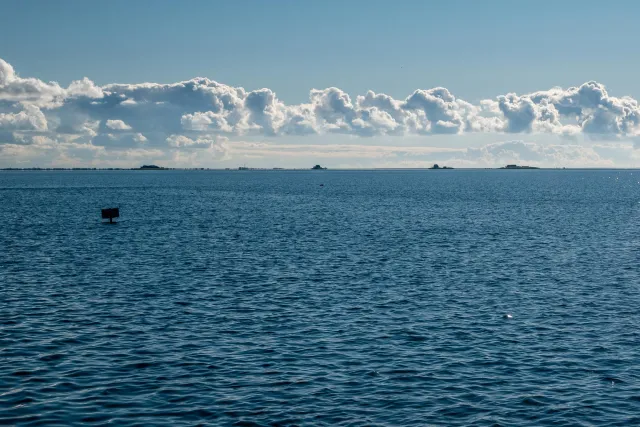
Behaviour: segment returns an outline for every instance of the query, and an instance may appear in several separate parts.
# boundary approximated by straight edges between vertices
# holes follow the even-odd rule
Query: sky
[[[640,167],[640,88],[638,51],[640,2],[632,1],[413,1],[301,1],[285,0],[185,1],[68,1],[3,0],[0,25],[0,167],[132,167],[152,163],[170,167],[309,167],[318,163],[333,168],[368,167],[424,167],[436,163],[457,167],[493,167],[513,163],[550,167]]]

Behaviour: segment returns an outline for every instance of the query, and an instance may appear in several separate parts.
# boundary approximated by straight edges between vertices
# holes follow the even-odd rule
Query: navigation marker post
[[[119,216],[119,208],[106,208],[108,209],[103,209],[101,210],[102,214],[102,219],[109,219],[109,223],[114,223],[112,219],[120,217]]]

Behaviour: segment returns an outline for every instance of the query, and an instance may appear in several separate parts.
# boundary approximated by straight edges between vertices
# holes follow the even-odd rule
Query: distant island
[[[538,167],[526,166],[521,166],[513,164],[509,164],[511,165],[507,165],[504,167],[499,168],[501,169],[539,169]]]
[[[157,166],[155,165],[143,165],[138,169],[143,170],[166,170],[166,168]]]
[[[437,164],[434,164],[430,169],[436,170],[441,169],[455,169],[452,167],[445,166],[441,167]]]
[[[328,168],[324,167],[324,168],[319,165],[316,165],[310,169],[315,170],[325,170]]]

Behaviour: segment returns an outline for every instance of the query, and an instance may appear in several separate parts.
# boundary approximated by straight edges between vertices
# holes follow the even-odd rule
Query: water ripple
[[[637,356],[640,292],[639,253],[640,187],[630,171],[456,171],[444,174],[430,171],[322,172],[322,189],[316,172],[166,172],[153,174],[123,172],[0,172],[1,221],[0,250],[0,423],[16,425],[209,425],[266,426],[321,425],[634,425],[640,423],[640,363]],[[101,226],[98,208],[119,205],[123,216],[117,226]]]

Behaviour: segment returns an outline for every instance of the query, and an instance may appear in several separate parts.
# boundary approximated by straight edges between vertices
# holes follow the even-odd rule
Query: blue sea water
[[[243,426],[326,425],[639,425],[640,413],[640,171],[454,170],[444,171],[120,171],[0,172],[0,423],[18,425],[239,425]],[[117,225],[102,225],[99,208],[120,206],[121,217]]]

